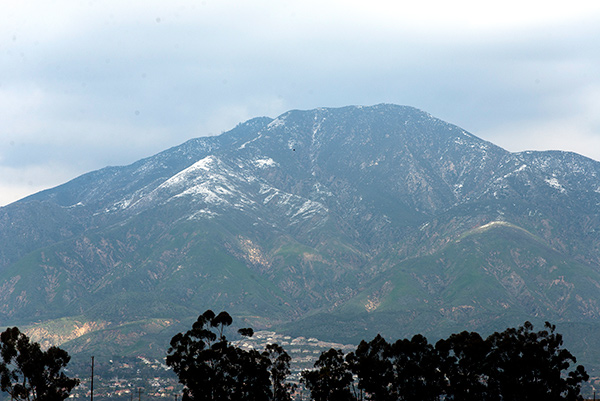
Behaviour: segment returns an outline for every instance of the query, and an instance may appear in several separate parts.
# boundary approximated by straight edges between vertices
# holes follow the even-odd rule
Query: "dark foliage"
[[[433,346],[429,344],[424,336],[420,335],[416,335],[410,340],[406,339],[397,341],[391,346],[390,359],[392,363],[394,375],[394,381],[392,385],[392,392],[396,397],[397,400],[409,401],[432,401],[437,400],[441,392],[443,380],[443,374],[439,368],[439,362],[437,354]]]
[[[200,315],[189,331],[175,335],[172,339],[167,358],[167,365],[173,368],[184,388],[184,400],[202,401],[207,400],[229,400],[244,401],[289,400],[281,393],[290,389],[285,383],[285,379],[289,373],[289,355],[280,347],[275,344],[270,346],[263,354],[253,350],[246,351],[230,343],[224,333],[226,328],[232,324],[232,317],[224,311],[217,315],[208,310]],[[254,331],[248,327],[237,331],[243,336],[252,336]]]
[[[67,377],[63,371],[71,359],[67,352],[57,347],[50,347],[47,351],[43,351],[38,343],[32,342],[25,334],[21,333],[17,327],[12,327],[0,334],[0,387],[2,391],[10,394],[11,399],[20,400],[58,401],[63,400],[69,396],[71,390],[78,384],[79,380]]]
[[[581,365],[566,375],[563,375],[576,360],[570,352],[562,348],[562,336],[555,332],[555,326],[546,321],[545,330],[534,332],[532,323],[527,322],[522,326],[516,329],[510,328],[500,333],[494,333],[487,339],[490,348],[487,357],[487,369],[489,393],[498,395],[502,401],[557,400],[580,400],[580,383],[588,379],[588,375]]]
[[[452,334],[448,339],[438,341],[436,347],[440,360],[440,369],[445,372],[447,384],[444,389],[448,400],[477,401],[490,399],[492,395],[488,393],[487,357],[490,347],[489,341],[485,341],[478,333],[464,331],[458,334]]]
[[[589,378],[582,365],[572,368],[571,364],[576,362],[575,357],[562,347],[562,336],[555,332],[555,326],[546,323],[545,330],[534,332],[531,323],[527,322],[523,326],[495,333],[484,340],[478,333],[464,332],[452,335],[447,339],[438,341],[434,349],[422,335],[416,335],[411,340],[405,339],[390,344],[378,334],[371,342],[362,341],[354,352],[347,356],[348,365],[347,369],[356,375],[357,384],[365,399],[377,401],[406,400],[433,401],[440,399],[462,401],[476,401],[581,400],[580,384]]]
[[[358,378],[358,387],[363,390],[367,399],[380,401],[403,400],[437,400],[442,391],[444,380],[437,353],[422,335],[416,335],[410,340],[406,339],[397,341],[393,344],[387,343],[385,339],[378,335],[369,343],[362,341],[357,348],[356,352],[350,353],[347,357],[351,370]]]
[[[358,381],[358,387],[363,390],[368,395],[368,399],[376,401],[390,401],[395,399],[392,390],[394,379],[393,365],[389,357],[390,353],[390,344],[378,334],[371,342],[361,341],[354,353],[350,353],[346,358],[352,371],[357,375]]]
[[[295,390],[296,386],[286,382],[286,378],[290,375],[290,366],[291,358],[283,348],[277,344],[269,344],[263,354],[270,362],[269,370],[271,379],[271,385],[274,401],[287,401],[291,400],[291,393]]]
[[[341,350],[337,350],[333,349],[323,352],[315,363],[315,370],[307,371],[303,372],[302,379],[307,389],[310,391],[312,399],[316,401],[349,401],[358,399],[352,390],[353,377],[348,364],[344,359],[344,356]]]
[[[522,326],[495,333],[484,339],[477,333],[466,331],[438,341],[434,348],[423,335],[390,343],[379,335],[369,342],[362,341],[355,351],[345,356],[340,350],[331,349],[322,353],[312,369],[302,372],[302,381],[314,401],[352,401],[361,400],[386,401],[484,401],[581,400],[580,385],[589,377],[582,366],[572,367],[576,357],[562,347],[562,336],[555,332],[555,326],[546,323],[545,330],[534,332],[531,323],[527,322]],[[184,386],[184,400],[265,400],[290,401],[294,387],[286,381],[290,371],[290,356],[277,344],[269,344],[263,353],[243,350],[229,343],[223,330],[233,322],[225,311],[216,316],[210,309],[199,317],[190,331],[173,336],[166,363],[172,367]],[[254,333],[252,329],[239,329],[240,334],[250,336]]]

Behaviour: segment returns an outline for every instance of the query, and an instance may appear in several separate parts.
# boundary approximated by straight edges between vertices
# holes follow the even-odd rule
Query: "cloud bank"
[[[392,103],[415,106],[512,151],[556,149],[571,150],[600,161],[600,45],[600,2],[507,1],[493,5],[472,1],[424,1],[408,6],[396,1],[228,1],[129,1],[45,2],[41,0],[4,6],[0,24],[0,205],[63,182],[85,172],[105,166],[127,164],[198,136],[216,135],[249,118],[263,115],[274,117],[290,109]]]

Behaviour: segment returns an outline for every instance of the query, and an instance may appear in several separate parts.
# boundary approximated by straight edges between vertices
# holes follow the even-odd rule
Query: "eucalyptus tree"
[[[290,368],[291,357],[289,355],[279,344],[268,344],[263,354],[264,357],[268,359],[270,363],[269,370],[271,381],[272,396],[273,401],[291,401],[291,394],[297,387],[286,380],[291,373]]]
[[[357,399],[355,392],[353,390],[353,375],[350,369],[350,365],[345,359],[342,351],[332,348],[322,353],[314,365],[315,369],[302,372],[302,380],[306,387],[310,392],[312,399],[316,401],[353,401]]]
[[[61,401],[68,397],[72,389],[79,383],[79,379],[67,377],[64,370],[71,358],[66,351],[54,346],[44,351],[38,342],[31,342],[29,338],[16,327],[6,329],[0,336],[0,389],[10,395],[11,399],[27,401]]]
[[[353,373],[356,375],[358,387],[363,390],[367,399],[375,401],[392,401],[396,399],[391,391],[395,380],[393,366],[390,358],[391,346],[379,333],[371,342],[361,341],[356,350],[348,354],[346,358]]]
[[[188,332],[176,334],[172,339],[167,354],[166,364],[174,370],[184,387],[183,400],[204,401],[222,400],[251,401],[269,401],[273,399],[273,392],[271,388],[271,375],[278,370],[273,368],[268,353],[261,353],[254,349],[244,350],[228,341],[225,334],[225,329],[232,324],[233,319],[226,311],[216,315],[211,309],[201,314]],[[237,331],[240,335],[248,337],[253,336],[253,329],[244,328]],[[276,378],[281,381],[281,374]]]
[[[448,401],[475,401],[488,400],[495,395],[489,393],[488,360],[488,354],[490,350],[490,343],[482,338],[478,333],[464,331],[457,334],[453,334],[447,339],[439,340],[435,345],[440,361],[440,370],[445,374],[444,392]]]
[[[533,331],[533,325],[528,321],[522,326],[515,328],[509,328],[502,332],[497,332],[488,337],[489,351],[486,360],[487,379],[490,393],[498,395],[502,401],[514,401],[545,400],[549,401],[570,400],[582,400],[580,393],[580,384],[590,378],[583,367],[579,365],[573,369],[571,365],[576,363],[576,357],[563,347],[562,335],[556,332],[556,326],[546,322],[545,329],[537,332]]]

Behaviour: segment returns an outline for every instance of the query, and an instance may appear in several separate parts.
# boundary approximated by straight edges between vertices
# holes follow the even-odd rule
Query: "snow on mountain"
[[[356,337],[379,327],[400,332],[419,329],[433,318],[436,329],[460,326],[472,329],[486,328],[532,314],[547,315],[570,325],[584,320],[600,327],[600,299],[592,289],[600,279],[600,163],[569,152],[510,152],[414,108],[391,105],[289,111],[274,119],[263,117],[244,122],[222,136],[194,139],[128,166],[110,167],[87,174],[60,186],[0,209],[0,318],[32,322],[80,316],[124,323],[175,314],[183,322],[203,307],[223,308],[263,325],[297,322],[304,329]]]
[[[329,210],[319,202],[281,190],[253,173],[259,170],[279,168],[279,164],[269,157],[262,157],[246,160],[225,161],[221,158],[214,155],[210,155],[201,159],[158,184],[155,188],[133,199],[129,197],[116,202],[113,207],[107,208],[106,211],[125,210],[136,213],[170,202],[186,202],[189,206],[188,218],[209,218],[227,213],[227,208],[245,212],[257,219],[271,221],[272,225],[282,224],[277,219],[284,215],[292,224],[318,216],[325,219]],[[268,207],[268,210],[261,210],[257,203]]]

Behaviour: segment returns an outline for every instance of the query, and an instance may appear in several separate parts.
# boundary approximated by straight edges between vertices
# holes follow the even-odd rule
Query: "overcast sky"
[[[600,161],[600,0],[547,1],[509,0],[492,2],[463,0],[446,1],[350,0],[135,0],[3,1],[0,17],[0,206],[32,193],[60,184],[86,172],[110,165],[125,165],[195,137],[219,134],[256,115],[275,117],[287,110],[392,103],[417,107],[511,151],[557,149],[574,151]]]

